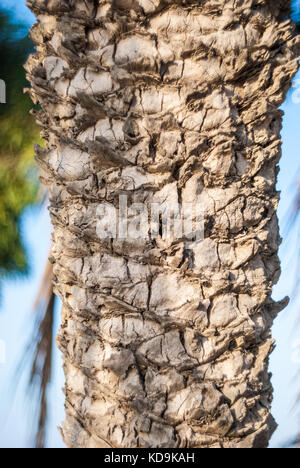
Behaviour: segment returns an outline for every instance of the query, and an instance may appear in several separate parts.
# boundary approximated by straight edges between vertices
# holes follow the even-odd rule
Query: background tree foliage
[[[7,89],[7,104],[0,104],[0,279],[10,273],[27,273],[28,267],[24,246],[22,242],[20,227],[20,218],[23,211],[27,206],[35,202],[38,188],[37,178],[33,155],[34,155],[33,144],[39,140],[39,132],[33,118],[29,113],[32,104],[27,96],[23,95],[23,89],[27,84],[23,67],[27,56],[32,48],[31,40],[27,36],[26,28],[21,25],[12,25],[8,14],[0,9],[0,78],[5,81]]]
[[[37,201],[38,185],[37,171],[34,160],[34,144],[40,141],[39,131],[34,118],[30,113],[32,102],[23,92],[24,87],[28,86],[25,76],[24,64],[28,55],[33,50],[33,45],[28,35],[28,26],[13,23],[8,13],[0,5],[0,79],[5,80],[7,93],[7,104],[0,104],[0,287],[2,278],[13,273],[23,274],[28,272],[28,266],[20,224],[21,215],[26,207]],[[35,306],[36,316],[33,325],[33,331],[28,348],[24,355],[18,371],[28,370],[25,364],[29,364],[29,384],[31,397],[36,401],[37,413],[32,412],[32,419],[37,423],[37,434],[36,438],[38,447],[44,447],[45,431],[47,419],[47,389],[51,376],[54,298],[52,288],[52,274],[48,264],[45,272]]]

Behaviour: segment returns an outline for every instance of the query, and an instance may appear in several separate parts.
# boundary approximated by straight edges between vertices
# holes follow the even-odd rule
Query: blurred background
[[[7,104],[0,104],[0,448],[30,448],[35,446],[36,422],[39,418],[39,408],[37,402],[41,403],[39,443],[47,448],[64,448],[57,428],[64,419],[64,397],[62,391],[64,380],[60,354],[53,342],[59,325],[60,304],[58,300],[54,303],[47,288],[40,289],[45,270],[50,243],[51,229],[45,196],[37,180],[37,174],[33,159],[34,153],[33,144],[39,141],[39,132],[29,111],[32,107],[30,100],[21,91],[27,86],[23,66],[27,56],[32,50],[32,44],[28,36],[28,30],[35,20],[25,4],[25,0],[0,0],[0,78],[7,83]],[[299,73],[283,107],[285,114],[282,133],[283,149],[278,185],[281,195],[279,214],[282,235],[285,239],[280,250],[282,265],[282,278],[274,290],[274,299],[279,300],[288,295],[292,298],[290,305],[275,321],[273,335],[278,344],[271,358],[271,368],[275,391],[273,407],[273,413],[279,425],[271,441],[271,449],[284,446],[296,447],[295,441],[300,433],[300,409],[297,403],[300,392],[300,296],[298,299],[296,286],[300,270],[298,259],[300,238],[298,221],[300,193],[299,123],[300,117],[300,77]],[[293,5],[293,19],[300,21],[300,0],[294,0]],[[52,355],[47,354],[42,346],[52,344]],[[44,334],[45,326],[53,328],[53,333]],[[45,411],[45,399],[47,393],[49,403],[48,412]],[[49,312],[47,322],[43,322],[45,310]],[[31,374],[32,386],[28,381]]]

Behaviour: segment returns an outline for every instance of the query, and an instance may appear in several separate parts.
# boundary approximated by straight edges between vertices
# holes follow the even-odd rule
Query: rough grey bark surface
[[[50,187],[50,211],[54,227],[52,257],[56,281],[55,287],[63,302],[62,324],[58,342],[63,353],[66,378],[66,419],[61,430],[68,447],[206,447],[243,448],[266,447],[275,426],[270,410],[272,391],[268,369],[268,357],[274,346],[270,330],[274,318],[287,301],[277,304],[271,299],[272,286],[278,280],[280,269],[277,252],[280,241],[276,211],[279,196],[275,188],[278,162],[281,154],[281,106],[297,68],[299,40],[289,19],[289,1],[267,0],[84,0],[32,0],[27,2],[39,20],[32,33],[38,53],[30,57],[27,66],[33,100],[43,106],[36,116],[43,127],[46,149],[36,148],[43,181]],[[194,244],[183,239],[168,242],[161,239],[100,241],[96,233],[97,207],[101,201],[116,203],[120,194],[127,194],[132,202],[150,203],[161,200],[201,203],[205,209],[205,241]]]

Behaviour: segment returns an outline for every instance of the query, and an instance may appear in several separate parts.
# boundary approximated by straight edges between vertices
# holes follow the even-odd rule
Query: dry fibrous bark
[[[27,66],[33,100],[43,106],[36,116],[42,127],[47,149],[36,148],[43,181],[49,186],[51,195],[50,211],[54,228],[51,260],[54,264],[55,287],[63,302],[62,324],[58,342],[63,354],[66,379],[66,419],[61,429],[68,447],[160,447],[247,448],[266,447],[276,424],[270,414],[272,388],[268,371],[268,357],[274,346],[270,330],[273,320],[287,302],[276,303],[271,299],[272,287],[279,277],[280,269],[277,253],[280,242],[276,212],[279,196],[275,187],[281,150],[281,106],[297,68],[299,40],[288,17],[290,2],[274,0],[94,0],[34,0],[27,2],[39,20],[31,33],[37,45],[37,54],[30,57]],[[117,205],[120,194],[127,194],[129,201],[149,204],[163,200],[172,203],[196,202],[205,209],[205,240],[200,243],[185,240],[141,239],[101,240],[97,234],[97,207],[104,201]]]

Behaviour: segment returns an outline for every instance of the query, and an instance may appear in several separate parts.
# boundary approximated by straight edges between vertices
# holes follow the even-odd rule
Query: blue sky
[[[15,387],[16,383],[15,374],[17,365],[28,342],[34,321],[33,306],[46,263],[49,251],[51,229],[48,211],[35,208],[26,211],[23,217],[22,227],[25,243],[28,247],[31,273],[27,279],[12,279],[6,282],[2,290],[2,301],[0,315],[0,338],[6,342],[6,363],[0,366],[0,448],[6,448],[31,447],[32,423],[32,397],[28,392],[25,378],[22,378],[17,389]],[[63,447],[57,428],[64,419],[62,389],[64,382],[61,359],[58,351],[55,346],[55,356],[53,370],[53,379],[50,391],[51,406],[50,410],[49,431],[47,443],[48,447]],[[59,309],[56,314],[56,330],[59,327]]]
[[[299,319],[300,307],[299,301],[294,298],[286,310],[281,313],[275,321],[273,329],[273,335],[277,342],[277,346],[271,358],[271,371],[273,375],[273,382],[275,393],[273,408],[273,413],[279,425],[278,429],[272,439],[271,446],[275,447],[296,436],[300,426],[300,418],[295,406],[296,399],[300,392],[300,360],[295,358],[295,346],[300,337]],[[282,135],[283,145],[283,153],[280,165],[280,171],[278,181],[278,188],[281,192],[281,199],[278,212],[281,226],[281,235],[283,236],[287,213],[290,208],[295,192],[295,187],[299,174],[300,163],[299,150],[299,128],[300,104],[295,104],[291,98],[291,91],[286,102],[282,107],[285,112]],[[273,295],[274,299],[279,300],[286,296],[292,297],[295,285],[297,266],[299,241],[296,232],[283,241],[280,251],[280,256],[282,264],[282,274],[279,283],[275,286]]]
[[[25,242],[28,248],[32,270],[28,279],[19,280],[11,279],[5,283],[2,292],[2,301],[0,313],[0,339],[6,342],[7,359],[5,364],[0,366],[0,448],[8,448],[31,447],[30,432],[32,426],[31,397],[27,392],[25,379],[21,380],[19,387],[15,390],[13,380],[16,363],[24,351],[24,347],[29,337],[33,321],[32,308],[48,254],[51,228],[47,210],[29,209],[23,216],[22,226]],[[300,391],[300,360],[295,358],[295,344],[300,338],[299,318],[300,310],[299,301],[294,300],[286,310],[276,319],[272,333],[277,341],[277,347],[271,358],[271,368],[275,390],[273,408],[273,412],[279,426],[271,442],[271,447],[278,447],[296,435],[300,426],[300,419],[294,405],[296,398]],[[279,209],[279,216],[283,233],[284,222],[295,192],[295,183],[299,174],[300,163],[299,152],[299,129],[300,105],[293,102],[290,94],[283,107],[285,114],[282,134],[283,144],[283,155],[280,165],[278,187],[282,194]],[[56,349],[53,371],[53,382],[50,390],[51,412],[47,443],[48,448],[59,448],[63,446],[57,427],[61,424],[64,416],[62,387],[64,383],[60,353]],[[282,262],[282,275],[279,283],[274,289],[273,297],[278,300],[293,293],[297,262],[297,237],[296,233],[284,242],[280,250],[280,255]],[[12,9],[15,19],[31,24],[35,19],[22,0],[0,0],[0,6]],[[56,315],[56,329],[59,325],[59,309]]]

